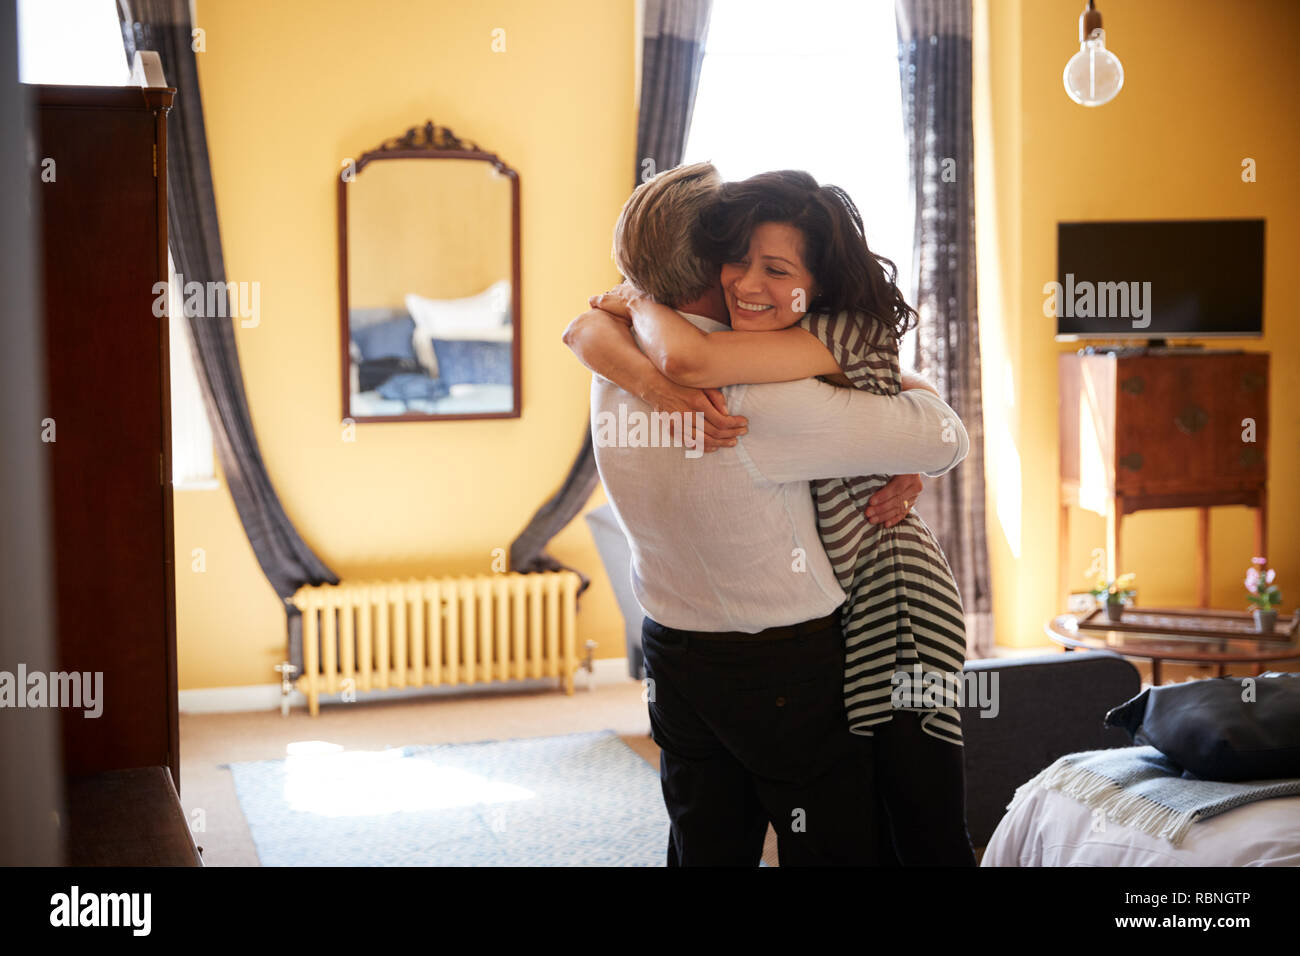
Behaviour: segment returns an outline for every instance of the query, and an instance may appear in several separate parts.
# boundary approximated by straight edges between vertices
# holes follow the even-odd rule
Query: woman
[[[859,213],[842,189],[819,185],[807,173],[782,170],[723,186],[718,202],[703,216],[694,242],[698,256],[718,264],[732,330],[705,334],[670,308],[657,305],[627,285],[592,299],[590,304],[632,322],[643,351],[670,381],[698,388],[821,377],[835,384],[892,395],[901,391],[897,341],[917,318],[896,287],[894,265],[869,251]],[[865,516],[869,500],[890,478],[874,475],[814,482],[818,521],[824,546],[847,597],[842,614],[846,645],[845,700],[851,732],[877,737],[876,758],[898,852],[904,863],[974,864],[965,824],[960,719],[954,693],[965,658],[964,617],[955,581],[933,534],[914,512],[889,525],[872,524]]]

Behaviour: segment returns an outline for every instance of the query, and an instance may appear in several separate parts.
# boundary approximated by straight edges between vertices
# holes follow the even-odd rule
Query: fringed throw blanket
[[[1237,782],[1210,781],[1183,775],[1183,771],[1150,745],[1075,753],[1063,756],[1017,790],[1007,810],[1016,809],[1036,788],[1054,789],[1105,815],[1106,820],[1166,839],[1175,847],[1181,844],[1191,825],[1251,802],[1278,797],[1300,795],[1300,778]]]

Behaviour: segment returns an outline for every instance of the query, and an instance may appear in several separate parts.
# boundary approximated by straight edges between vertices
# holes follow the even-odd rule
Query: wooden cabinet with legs
[[[1094,510],[1106,517],[1106,575],[1123,573],[1121,526],[1124,515],[1149,509],[1194,508],[1199,510],[1196,555],[1197,600],[1202,608],[1210,604],[1209,508],[1235,504],[1255,508],[1255,553],[1266,554],[1269,399],[1269,357],[1267,353],[1188,349],[1134,349],[1087,353],[1065,353],[1059,357],[1060,419],[1060,523],[1058,583],[1062,608],[1066,607],[1071,583],[1079,581],[1081,569],[1069,568],[1069,506]]]

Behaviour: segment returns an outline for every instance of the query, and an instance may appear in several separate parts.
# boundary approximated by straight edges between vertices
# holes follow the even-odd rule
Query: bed
[[[349,312],[350,388],[350,414],[360,417],[398,416],[414,413],[429,415],[465,415],[506,412],[514,406],[513,331],[505,306],[489,307],[491,298],[509,304],[509,283],[503,279],[479,295],[457,300],[434,300],[407,294],[404,308],[358,308]]]
[[[1123,744],[1071,748],[1064,754],[1021,774],[981,858],[982,866],[1188,866],[1201,867],[1300,866],[1300,674],[1270,672],[1252,677],[1227,677],[1148,687],[1126,701],[1112,704],[1104,714],[1104,724],[1130,738]],[[1082,670],[1070,668],[1074,686],[1083,692]],[[1069,691],[1060,673],[1053,682],[1058,691]],[[1095,713],[1099,701],[1090,696],[1086,709]],[[1039,719],[1050,719],[1039,703]]]
[[[1300,796],[1262,800],[1193,824],[1179,847],[1172,846],[1165,838],[1151,836],[1137,829],[1108,822],[1094,830],[1094,815],[1089,808],[1056,790],[1036,789],[1004,816],[991,837],[980,866],[1015,866],[1149,867],[1156,866],[1227,867],[1250,866],[1300,866]]]
[[[1107,712],[1138,695],[1142,687],[1136,667],[1115,653],[1101,650],[967,661],[965,672],[995,677],[997,713],[985,715],[978,706],[962,706],[968,829],[976,849],[983,848],[981,866],[1300,866],[1300,796],[1281,796],[1246,804],[1190,825],[1180,846],[1109,820],[1094,833],[1094,812],[1078,800],[1055,789],[1033,789],[1009,811],[1018,788],[1064,756],[1081,752],[1131,748],[1133,743],[1128,731],[1105,723]]]

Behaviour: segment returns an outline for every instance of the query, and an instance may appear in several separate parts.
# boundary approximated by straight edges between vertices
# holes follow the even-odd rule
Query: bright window
[[[199,490],[217,487],[214,471],[213,438],[194,363],[189,322],[185,321],[182,291],[176,279],[174,264],[169,251],[168,260],[169,290],[169,334],[173,485],[179,490]]]
[[[859,207],[870,249],[898,265],[900,288],[911,303],[913,221],[898,71],[898,45],[893,0],[860,0],[850,3],[827,0],[714,0],[701,77],[685,152],[685,162],[712,161],[725,180],[738,180],[769,169],[804,169],[822,183],[839,185]],[[911,343],[904,341],[905,358]]]
[[[24,83],[105,86],[126,85],[130,75],[114,0],[18,0],[20,80]]]
[[[23,83],[106,86],[127,85],[130,75],[114,0],[18,0],[20,78]],[[212,435],[192,359],[188,325],[183,319],[169,257],[169,285],[172,293],[169,322],[173,485],[182,489],[215,487]]]

